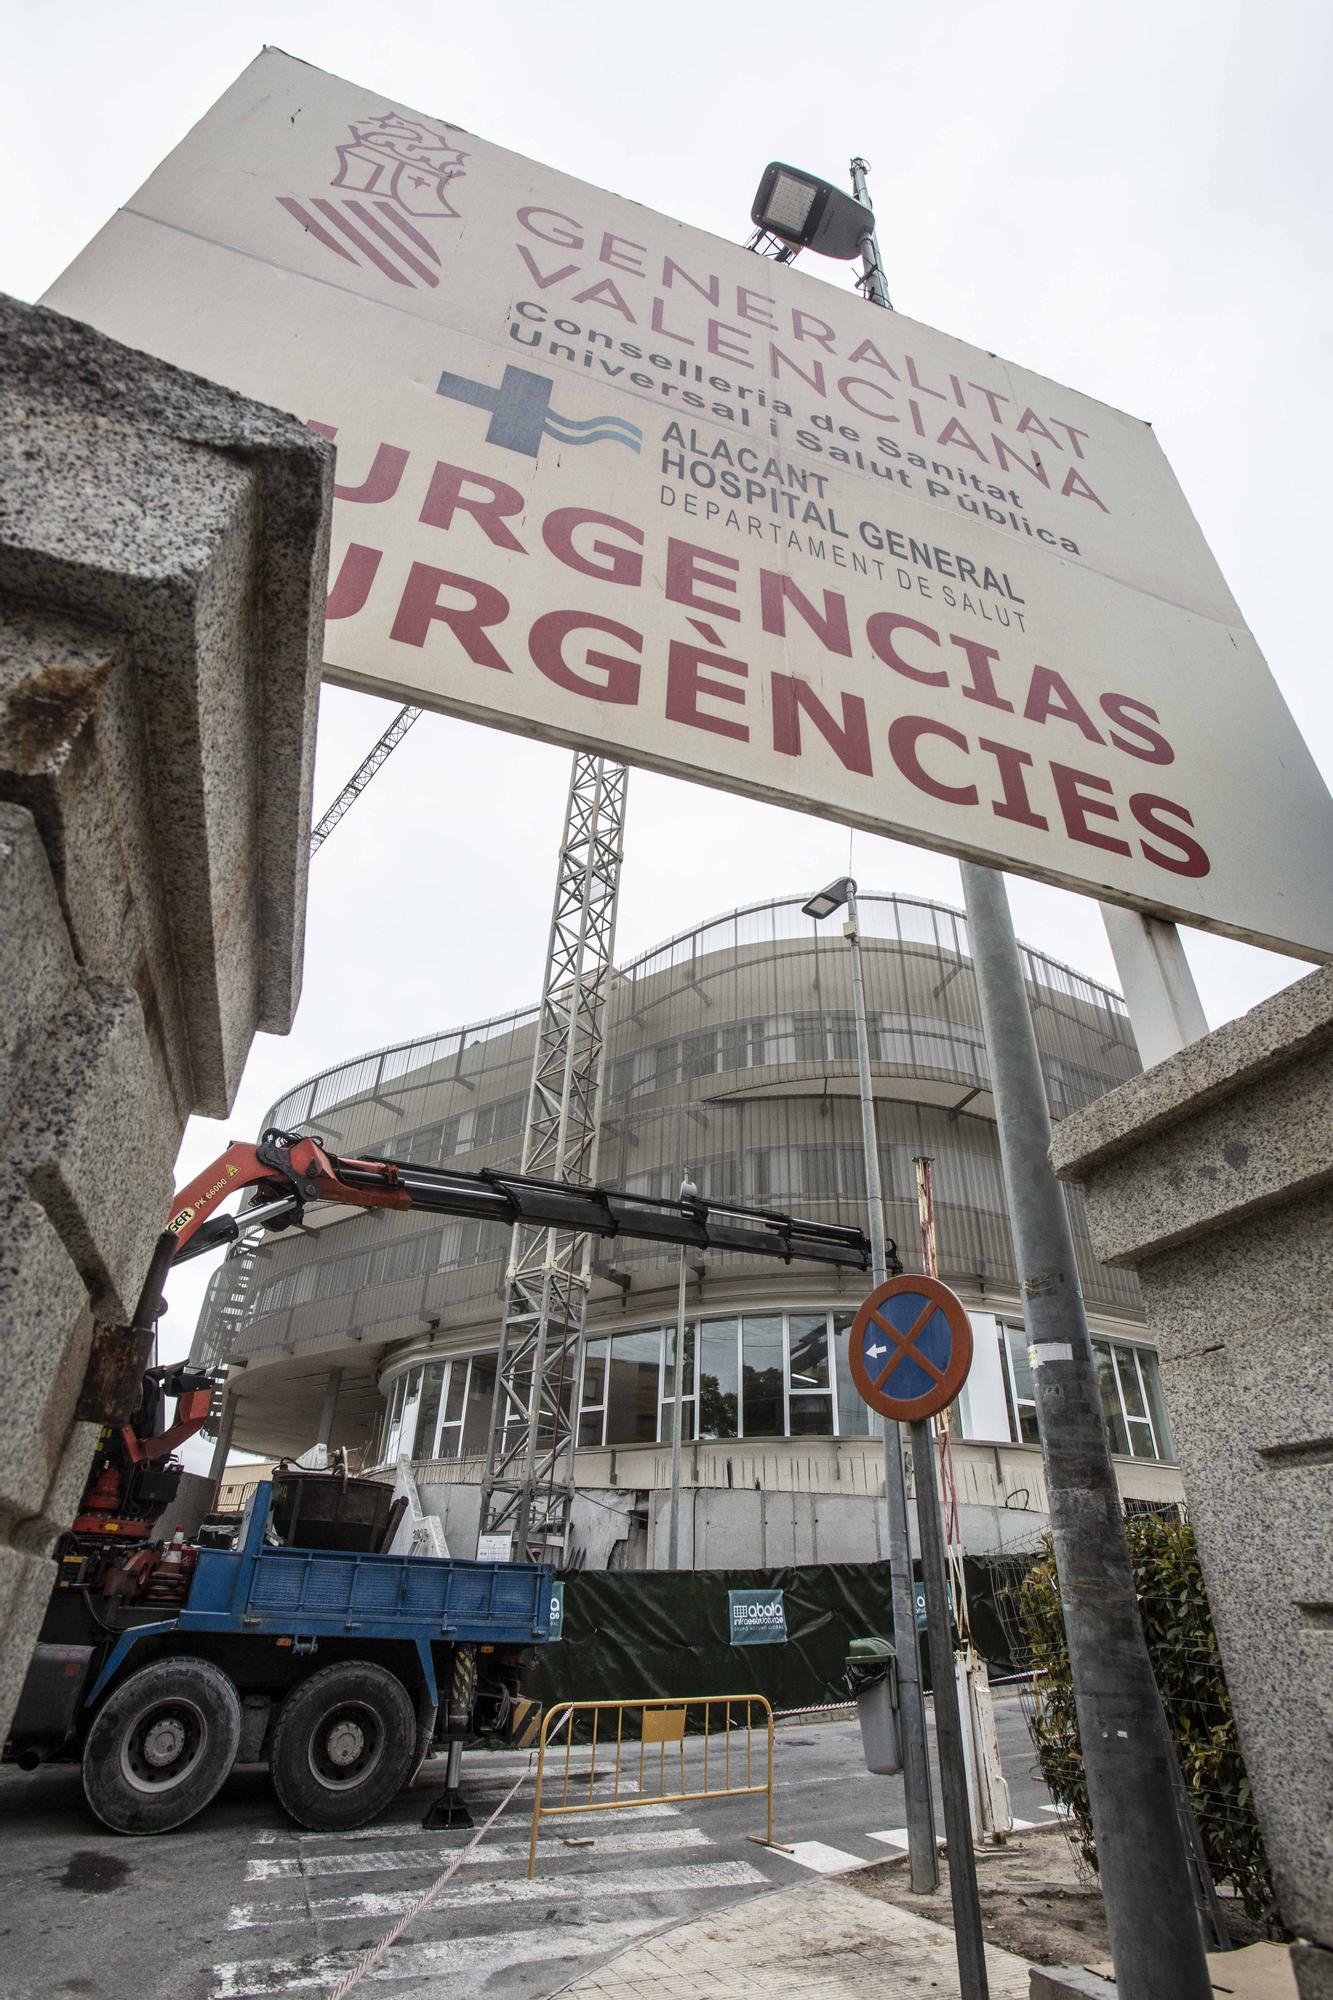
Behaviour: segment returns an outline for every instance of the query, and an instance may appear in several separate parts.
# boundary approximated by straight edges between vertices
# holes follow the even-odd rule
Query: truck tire
[[[297,1823],[317,1831],[356,1828],[377,1816],[405,1786],[416,1762],[418,1730],[413,1704],[401,1682],[384,1668],[365,1660],[352,1660],[327,1667],[298,1684],[282,1702],[270,1747],[270,1779],[280,1803]]]
[[[241,1737],[241,1708],[237,1691],[226,1674],[205,1659],[186,1657],[158,1661],[139,1670],[117,1686],[99,1709],[85,1743],[81,1770],[86,1800],[99,1820],[116,1832],[138,1834],[162,1833],[185,1824],[214,1798],[233,1766]]]

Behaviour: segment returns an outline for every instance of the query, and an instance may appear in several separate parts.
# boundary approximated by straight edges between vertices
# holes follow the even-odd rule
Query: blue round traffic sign
[[[901,1275],[875,1288],[858,1310],[850,1331],[849,1358],[853,1381],[863,1400],[882,1415],[900,1422],[920,1421],[937,1413],[957,1397],[969,1372],[973,1354],[972,1326],[962,1302],[946,1285],[929,1276]]]

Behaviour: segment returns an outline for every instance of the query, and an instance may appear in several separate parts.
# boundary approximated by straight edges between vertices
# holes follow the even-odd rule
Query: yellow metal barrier
[[[765,1845],[773,1845],[773,1712],[767,1699],[758,1695],[560,1703],[544,1717],[539,1740],[528,1871],[529,1880],[535,1873],[539,1829],[543,1819],[652,1804],[763,1794],[767,1800]],[[592,1724],[587,1764],[575,1767],[573,1732],[578,1717],[591,1716]],[[563,1763],[556,1754],[557,1774],[553,1779],[547,1764],[553,1737],[564,1730]],[[763,1731],[763,1778],[754,1780],[756,1730]],[[560,1787],[558,1804],[546,1802],[556,1785]]]

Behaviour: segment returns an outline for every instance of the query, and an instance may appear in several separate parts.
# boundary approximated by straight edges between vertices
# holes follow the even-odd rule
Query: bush
[[[1272,1881],[1240,1747],[1192,1528],[1181,1522],[1147,1514],[1125,1524],[1147,1647],[1214,1882],[1230,1881],[1251,1920],[1276,1934],[1278,1927]],[[1018,1586],[1019,1619],[1033,1671],[1040,1676],[1033,1730],[1042,1774],[1053,1799],[1073,1815],[1075,1843],[1094,1870],[1097,1862],[1054,1559],[1048,1537],[1043,1554]]]

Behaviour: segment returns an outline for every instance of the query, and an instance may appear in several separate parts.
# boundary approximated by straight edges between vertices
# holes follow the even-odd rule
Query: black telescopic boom
[[[695,1200],[680,1202],[627,1194],[600,1187],[582,1187],[491,1169],[472,1175],[394,1161],[400,1184],[410,1196],[412,1209],[493,1220],[512,1226],[522,1221],[608,1237],[624,1236],[707,1250],[715,1249],[778,1257],[785,1261],[812,1261],[861,1270],[869,1270],[869,1240],[859,1228],[800,1219],[780,1212]],[[349,1188],[377,1186],[376,1177],[362,1168],[343,1163],[339,1177]]]
[[[793,1217],[782,1212],[695,1199],[674,1201],[538,1179],[491,1168],[475,1174],[368,1157],[353,1162],[329,1157],[349,1206],[378,1205],[358,1198],[384,1192],[388,1168],[394,1189],[407,1196],[404,1208],[499,1223],[510,1228],[522,1221],[611,1238],[620,1236],[706,1250],[720,1250],[869,1271],[871,1245],[860,1228]],[[238,1216],[211,1217],[201,1225],[178,1253],[179,1262],[236,1239],[243,1229],[258,1226],[281,1229],[299,1218],[309,1198],[294,1187],[268,1190],[256,1204]],[[894,1274],[902,1268],[889,1244],[889,1271]],[[339,1199],[325,1184],[318,1199]]]

